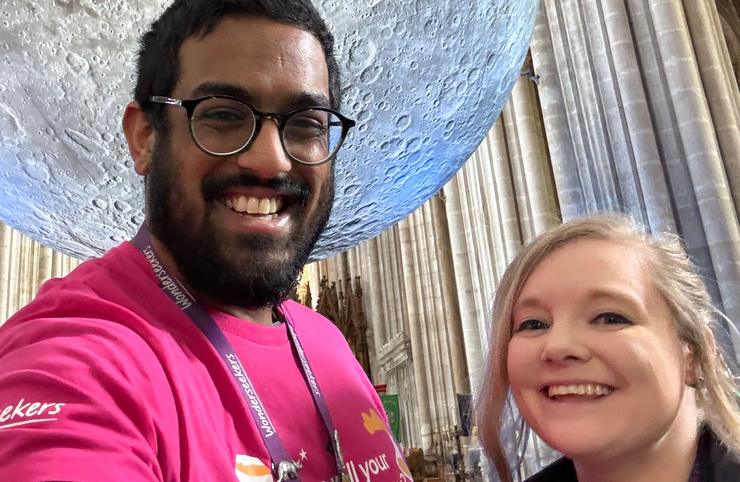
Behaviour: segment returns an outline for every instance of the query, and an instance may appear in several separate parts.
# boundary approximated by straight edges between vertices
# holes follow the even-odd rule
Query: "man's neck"
[[[167,248],[156,238],[152,234],[152,246],[155,251],[160,262],[170,274],[178,280],[199,303],[214,309],[246,321],[267,326],[273,323],[272,307],[266,307],[253,310],[247,310],[239,307],[223,305],[218,303],[209,296],[195,289],[181,273],[177,266],[177,264]]]

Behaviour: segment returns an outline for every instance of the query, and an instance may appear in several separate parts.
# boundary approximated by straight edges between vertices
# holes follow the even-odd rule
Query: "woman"
[[[699,482],[740,480],[740,416],[737,390],[709,330],[715,313],[708,293],[677,239],[658,240],[644,234],[627,217],[611,216],[572,221],[546,232],[522,250],[504,274],[496,294],[493,311],[493,339],[485,383],[477,408],[482,443],[504,482],[513,480],[501,440],[502,413],[510,392],[524,421],[548,444],[566,456],[530,479],[534,481],[654,481]]]

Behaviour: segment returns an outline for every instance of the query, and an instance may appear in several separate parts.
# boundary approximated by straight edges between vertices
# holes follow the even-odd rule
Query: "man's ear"
[[[124,113],[123,120],[123,128],[128,144],[130,153],[134,161],[134,167],[137,174],[144,176],[149,173],[151,161],[151,155],[154,145],[156,133],[150,123],[146,114],[141,108],[137,101],[133,101],[128,104]]]

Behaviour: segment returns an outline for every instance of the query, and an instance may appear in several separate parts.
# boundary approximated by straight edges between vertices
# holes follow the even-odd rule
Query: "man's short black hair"
[[[169,96],[179,79],[179,52],[184,41],[195,35],[206,36],[226,17],[254,17],[267,19],[297,27],[314,35],[319,41],[323,49],[328,71],[330,102],[332,108],[339,110],[341,102],[340,95],[340,75],[334,52],[334,39],[320,15],[309,0],[175,0],[153,24],[141,40],[137,68],[137,81],[134,93],[135,99],[146,113],[152,126],[157,130],[166,130],[167,126],[163,105],[149,102],[151,95]]]

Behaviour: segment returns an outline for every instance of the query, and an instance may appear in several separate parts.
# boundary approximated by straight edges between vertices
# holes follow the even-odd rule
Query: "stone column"
[[[10,255],[8,267],[8,291],[7,318],[13,315],[20,307],[20,293],[19,282],[22,275],[20,267],[22,248],[22,236],[16,231],[12,229],[10,239]]]
[[[52,254],[52,277],[59,277],[63,276],[64,271],[63,266],[63,260],[64,256],[60,253],[55,251]]]
[[[10,275],[11,243],[11,236],[12,230],[6,225],[0,222],[0,323],[4,322],[10,315],[9,310],[9,301],[10,291],[9,287]]]
[[[368,349],[371,365],[373,380],[376,384],[382,384],[380,374],[380,370],[378,366],[377,353],[380,348],[378,344],[377,333],[382,322],[384,321],[378,308],[380,304],[378,297],[378,292],[372,284],[376,282],[372,272],[377,268],[377,254],[374,258],[370,251],[371,243],[366,242],[358,246],[357,250],[359,261],[358,275],[362,277],[364,307],[368,326],[367,336],[368,342]]]
[[[402,269],[397,256],[398,252],[397,231],[399,227],[395,226],[386,231],[388,239],[388,259],[389,269],[386,273],[386,282],[390,281],[390,294],[393,302],[394,316],[393,331],[392,336],[405,331],[405,326],[407,323],[402,300],[405,295],[404,288]]]
[[[557,222],[556,209],[553,209],[555,196],[550,165],[541,122],[535,83],[526,76],[522,76],[516,83],[504,114],[509,146],[517,146],[518,157],[511,159],[511,164],[516,167],[519,175],[514,177],[517,188],[519,206],[527,208],[520,211],[519,216],[525,239],[529,240]],[[506,156],[497,156],[494,163],[498,165],[506,164]],[[524,67],[532,71],[531,60]],[[518,219],[510,216],[508,224]],[[518,235],[516,241],[520,241]]]
[[[414,245],[412,233],[411,218],[407,217],[399,223],[399,237],[401,249],[401,257],[403,273],[406,282],[406,310],[409,322],[409,337],[411,342],[412,360],[414,375],[414,381],[418,411],[419,424],[422,447],[426,453],[432,450],[432,425],[429,398],[429,393],[427,374],[427,365],[424,347],[424,332],[426,327],[423,321],[426,317],[419,310],[421,293],[418,272],[418,257]]]
[[[478,325],[480,320],[477,314],[475,292],[473,286],[473,277],[471,269],[471,253],[468,252],[463,218],[464,218],[460,203],[460,193],[458,187],[458,174],[444,187],[445,205],[449,227],[449,237],[453,268],[455,275],[455,291],[458,299],[465,352],[470,379],[470,384],[473,391],[477,390],[483,364],[483,346]]]
[[[439,352],[435,350],[437,334],[437,324],[436,313],[431,304],[431,293],[428,262],[429,256],[426,246],[425,237],[422,230],[423,216],[418,210],[411,215],[411,227],[409,231],[414,249],[414,264],[417,268],[417,300],[419,304],[420,320],[423,320],[421,335],[421,345],[424,355],[425,367],[424,372],[419,374],[426,377],[429,394],[430,413],[435,431],[439,433],[447,424],[445,404],[446,400],[446,394],[442,385],[443,371],[439,358]],[[440,441],[438,436],[435,441]]]
[[[436,257],[438,261],[439,269],[438,281],[442,297],[441,304],[448,339],[449,351],[452,367],[452,373],[455,393],[466,394],[471,392],[468,371],[464,351],[464,341],[458,297],[454,294],[456,290],[455,281],[455,272],[452,257],[449,228],[444,203],[440,192],[429,201],[431,213],[433,232],[433,238],[436,242]]]
[[[515,192],[512,173],[509,142],[504,126],[505,113],[498,119],[472,159],[480,172],[481,186],[480,190],[483,203],[487,207],[483,221],[487,226],[489,240],[490,257],[495,268],[492,274],[493,289],[509,262],[521,246],[523,231],[533,231],[532,223],[520,218],[520,213],[517,207],[517,196]],[[524,211],[524,218],[531,218]],[[518,151],[514,145],[511,149]]]
[[[428,314],[433,313],[434,327],[433,325],[434,335],[430,349],[434,353],[439,365],[438,378],[441,386],[440,391],[444,396],[444,402],[446,425],[443,429],[450,430],[455,423],[459,426],[454,381],[454,370],[463,371],[462,360],[457,360],[453,358],[452,346],[447,329],[446,313],[441,290],[440,275],[436,244],[433,231],[434,225],[431,213],[430,202],[426,202],[420,210],[420,228],[423,237],[421,241],[426,243],[426,265],[428,270],[425,281],[428,290],[429,310]]]
[[[555,55],[564,53],[562,38],[550,35],[548,10],[542,5],[534,30],[531,44],[531,51],[535,73],[539,79],[538,89],[544,127],[547,134],[547,142],[562,216],[564,220],[569,220],[586,211],[586,201],[582,190],[579,176],[565,175],[568,170],[578,162],[575,148],[568,122],[564,122],[568,115],[565,102],[565,95],[562,89]]]
[[[39,288],[47,281],[52,277],[52,256],[53,250],[49,248],[44,246],[40,246],[38,262],[38,286]]]
[[[384,326],[387,321],[383,307],[383,302],[381,296],[381,286],[384,281],[381,275],[379,257],[376,240],[372,239],[363,244],[364,250],[367,254],[368,266],[367,271],[363,272],[362,277],[370,282],[364,284],[364,295],[369,303],[366,303],[366,309],[368,313],[368,317],[372,316],[373,337],[376,354],[384,344],[383,338]],[[379,372],[377,382],[380,384],[384,383],[384,374]]]
[[[740,208],[740,102],[738,98],[738,88],[733,68],[730,62],[727,46],[717,8],[714,2],[706,1],[682,1],[701,80],[709,108],[732,196],[736,213]]]
[[[395,332],[396,317],[395,314],[395,307],[393,303],[392,281],[389,281],[388,274],[390,272],[389,265],[389,252],[387,244],[388,238],[386,231],[376,238],[378,242],[378,249],[382,275],[380,287],[382,291],[382,301],[384,309],[385,319],[383,334],[382,339],[384,345],[389,342]]]

